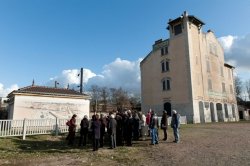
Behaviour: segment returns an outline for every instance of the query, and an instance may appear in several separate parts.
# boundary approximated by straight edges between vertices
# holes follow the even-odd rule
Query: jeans
[[[116,148],[116,134],[112,134],[110,135],[111,143],[111,148]]]
[[[151,131],[151,136],[152,140],[151,138],[151,144],[158,144],[158,132],[157,128],[152,128]]]
[[[177,142],[179,141],[179,128],[174,127],[173,130],[176,143]]]

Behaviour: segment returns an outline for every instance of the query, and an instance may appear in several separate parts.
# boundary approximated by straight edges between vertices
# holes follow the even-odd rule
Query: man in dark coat
[[[86,114],[82,120],[81,119],[80,127],[81,125],[80,134],[79,145],[80,147],[83,143],[83,146],[86,146],[86,142],[88,133],[89,123],[87,115]]]
[[[163,130],[164,136],[163,140],[166,141],[167,140],[167,136],[168,122],[168,118],[167,111],[164,110],[163,113],[161,121],[161,129]]]
[[[111,114],[110,116],[109,125],[110,143],[110,147],[111,149],[116,148],[116,136],[117,122],[115,119],[114,114]]]
[[[93,115],[92,120],[92,126],[91,124],[92,131],[93,147],[93,151],[97,151],[99,147],[100,134],[101,122],[99,120],[99,115]]]
[[[175,140],[172,142],[178,143],[179,141],[179,135],[180,121],[180,114],[178,114],[176,110],[171,111],[173,112],[171,124],[171,126],[173,129]]]
[[[101,116],[100,120],[101,124],[101,129],[100,133],[101,131],[100,136],[100,147],[102,148],[104,145],[105,131],[106,133],[105,129],[106,130],[107,123],[106,118],[102,113]]]
[[[127,146],[132,146],[132,137],[134,125],[134,123],[131,112],[128,112],[128,117],[126,121],[126,126],[127,132],[126,130],[127,135],[127,137],[126,135],[127,141],[126,142]]]

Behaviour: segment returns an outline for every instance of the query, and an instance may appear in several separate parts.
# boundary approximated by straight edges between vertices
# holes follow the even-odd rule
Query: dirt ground
[[[172,142],[173,140],[173,135],[171,127],[168,131],[168,141],[162,141],[157,145],[150,145],[150,138],[148,137],[146,141],[135,141],[132,147],[119,147],[113,150],[108,149],[108,147],[103,148],[96,152],[92,152],[90,144],[87,148],[70,147],[65,146],[65,142],[61,141],[59,137],[51,137],[47,140],[41,142],[38,138],[32,138],[32,140],[26,142],[15,140],[11,140],[10,144],[15,144],[16,149],[1,147],[0,158],[0,165],[39,165],[43,166],[52,165],[146,165],[150,166],[153,165],[183,165],[187,166],[200,165],[224,165],[229,166],[242,165],[240,166],[248,165],[250,166],[250,122],[240,122],[236,123],[221,123],[182,125],[180,131],[181,142],[177,144]],[[162,131],[159,129],[160,138],[162,139]]]

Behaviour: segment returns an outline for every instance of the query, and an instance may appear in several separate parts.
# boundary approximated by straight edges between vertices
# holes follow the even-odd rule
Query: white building
[[[90,98],[89,96],[73,90],[67,89],[58,88],[54,88],[39,86],[29,86],[11,92],[8,96],[9,100],[9,106],[8,119],[25,119],[23,118],[32,119],[44,119],[65,118],[69,118],[74,114],[81,118],[85,115],[89,116]]]

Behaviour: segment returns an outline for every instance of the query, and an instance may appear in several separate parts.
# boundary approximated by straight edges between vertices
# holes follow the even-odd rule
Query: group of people
[[[149,126],[148,135],[151,135],[151,144],[153,145],[158,144],[159,140],[158,132],[159,126],[158,118],[155,112],[151,110],[149,110],[148,114],[147,112],[146,121],[148,126]],[[179,141],[179,137],[180,119],[180,114],[175,110],[173,110],[172,113],[172,117],[171,122],[170,124],[173,129],[174,136],[175,140],[172,142],[178,143]],[[163,131],[164,138],[163,139],[165,142],[167,139],[168,119],[169,115],[168,115],[166,110],[164,110],[162,115],[160,123],[160,127]]]
[[[104,142],[108,140],[105,139],[107,134],[108,136],[109,148],[112,149],[116,148],[116,146],[124,146],[122,145],[132,146],[132,140],[139,140],[140,136],[144,140],[147,135],[151,137],[151,144],[153,145],[159,143],[159,138],[158,133],[159,125],[158,118],[155,112],[151,110],[148,112],[146,116],[142,113],[132,112],[129,110],[124,112],[110,113],[107,117],[103,114],[99,115],[97,114],[93,115],[91,120],[88,120],[86,114],[80,123],[80,137],[78,145],[81,146],[86,146],[90,133],[93,147],[93,151],[96,151],[104,146]],[[74,144],[76,128],[76,117],[75,113],[67,124],[69,127],[69,133],[67,137],[68,145],[72,145]],[[179,143],[179,136],[180,116],[174,109],[173,111],[171,125],[173,129],[175,138],[174,142]],[[163,140],[167,141],[168,117],[167,112],[163,110],[163,113],[160,124],[160,128],[163,130],[164,136]]]

